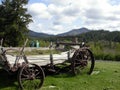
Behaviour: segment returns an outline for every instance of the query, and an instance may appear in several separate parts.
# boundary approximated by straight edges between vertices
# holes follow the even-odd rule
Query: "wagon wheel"
[[[42,84],[43,86],[44,78],[45,76],[42,68],[35,64],[26,64],[22,67],[21,68],[19,71],[18,76],[18,81],[19,85],[22,90],[24,89],[25,90],[35,90],[41,88]]]
[[[95,62],[94,57],[92,53],[89,49],[85,49],[81,50],[80,49],[76,50],[76,51],[73,56],[71,62],[71,66],[73,74],[75,75],[81,73],[79,74],[88,73],[86,74],[91,74],[94,68],[94,66]]]

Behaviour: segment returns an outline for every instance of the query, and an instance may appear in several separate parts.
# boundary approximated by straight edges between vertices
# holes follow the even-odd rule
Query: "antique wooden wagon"
[[[24,53],[24,49],[28,40],[27,39],[23,46],[20,50],[14,49],[11,48],[11,49],[4,50],[3,46],[2,48],[2,42],[1,40],[0,55],[0,66],[9,73],[19,72],[18,73],[18,81],[19,85],[22,90],[26,89],[27,90],[35,90],[42,87],[44,80],[46,71],[48,74],[49,72],[58,73],[64,70],[68,71],[75,75],[78,73],[86,73],[91,74],[94,68],[94,66],[95,62],[94,57],[92,53],[89,49],[89,47],[86,47],[85,44],[73,43],[57,42],[55,43],[57,47],[60,45],[74,46],[77,45],[80,47],[78,49],[74,48],[75,49],[71,48],[70,50],[63,52],[60,54],[52,54],[52,49],[50,55],[36,55],[26,56]],[[11,51],[13,52],[15,53],[11,54]],[[52,44],[50,48],[51,50],[52,46]]]

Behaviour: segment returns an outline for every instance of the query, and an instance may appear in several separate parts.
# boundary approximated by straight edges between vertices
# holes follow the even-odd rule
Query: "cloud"
[[[102,0],[104,1],[98,0],[76,0],[78,1],[72,0],[44,0],[44,2],[43,1],[39,3],[33,3],[28,5],[28,12],[32,15],[33,19],[33,20],[35,24],[30,24],[29,26],[31,27],[28,27],[35,30],[33,31],[39,31],[49,33],[47,32],[57,34],[63,32],[69,31],[70,30],[76,27],[85,27],[95,29],[107,29],[114,30],[118,29],[120,30],[119,24],[120,20],[120,4],[116,3],[120,0]]]
[[[41,3],[34,3],[30,5],[29,4],[28,10],[30,14],[34,17],[43,19],[47,19],[51,18],[51,16],[47,10],[47,6],[45,4]]]
[[[56,4],[49,4],[48,7],[48,12],[52,14],[53,15],[57,15],[62,13],[63,9],[63,7],[55,5]]]

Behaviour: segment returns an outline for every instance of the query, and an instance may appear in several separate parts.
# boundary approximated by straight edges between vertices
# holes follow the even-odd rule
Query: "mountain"
[[[85,33],[91,31],[89,29],[85,28],[82,28],[78,29],[74,29],[68,32],[56,35],[57,36],[74,36]],[[30,30],[29,32],[29,36],[32,37],[42,38],[46,38],[56,36],[54,35],[50,35],[48,34],[35,32]]]
[[[59,38],[59,40],[61,36],[63,40],[64,35],[65,37],[65,39],[71,39],[71,41],[74,37],[72,36],[78,37],[80,41],[84,41],[82,40],[87,41],[97,41],[101,40],[110,41],[120,42],[120,31],[114,31],[110,32],[112,31],[102,30],[90,30],[86,28],[82,28],[78,29],[74,29],[68,32],[61,34],[55,35],[51,35],[43,33],[38,33],[30,30],[29,32],[29,36],[31,37],[42,38],[47,38],[52,37],[52,39],[54,39]],[[69,37],[66,37],[67,36]]]
[[[44,34],[46,33],[40,33],[29,30],[29,36],[31,37],[44,38],[51,37],[55,35]]]
[[[91,31],[89,29],[85,28],[81,28],[79,29],[74,29],[70,31],[65,33],[59,34],[56,36],[74,36],[85,33]]]

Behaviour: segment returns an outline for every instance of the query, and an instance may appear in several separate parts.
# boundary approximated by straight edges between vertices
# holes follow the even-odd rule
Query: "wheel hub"
[[[35,78],[35,74],[33,73],[29,75],[29,79],[32,80],[36,79]]]

